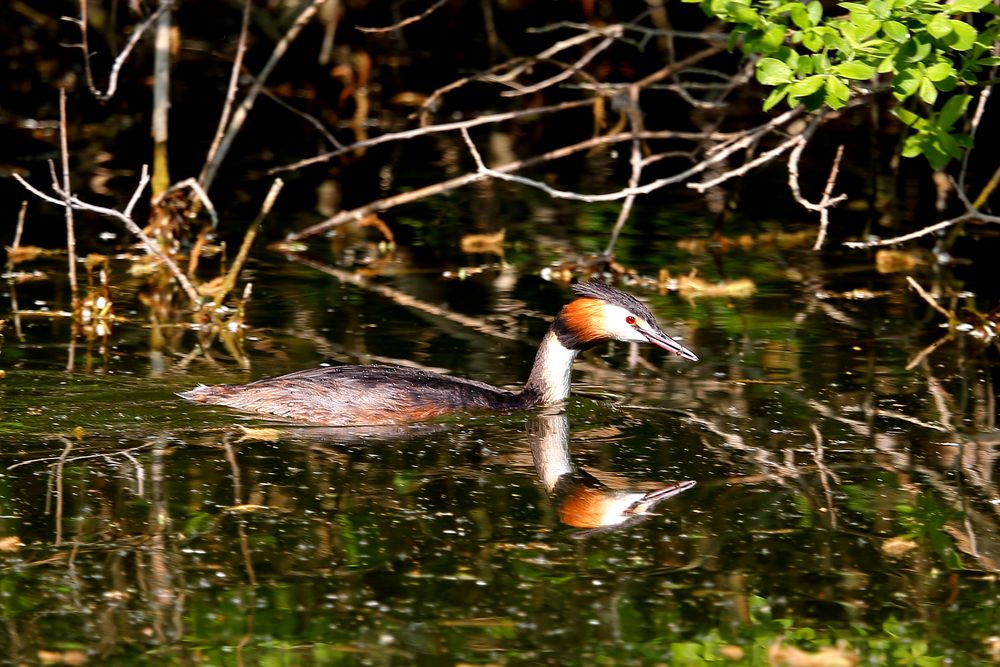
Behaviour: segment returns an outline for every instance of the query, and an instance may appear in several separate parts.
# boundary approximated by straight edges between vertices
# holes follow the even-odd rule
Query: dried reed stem
[[[276,178],[271,187],[257,216],[248,229],[245,235],[237,255],[229,269],[216,298],[216,303],[221,304],[226,296],[234,287],[239,274],[248,257],[249,251],[261,226],[263,221],[269,213],[284,184],[281,178]]]
[[[71,292],[72,308],[75,312],[78,299],[78,290],[76,264],[76,245],[73,212],[72,208],[67,204],[64,208],[65,214],[68,261],[68,269]],[[59,106],[60,110],[60,148],[62,168],[62,189],[67,199],[71,196],[71,191],[67,129],[66,104],[66,93],[65,88],[60,88]],[[58,184],[54,183],[54,187]]]
[[[170,32],[172,16],[172,0],[159,0],[161,12],[157,20],[155,37],[152,130],[154,146],[152,193],[155,198],[169,188],[170,184],[168,150],[170,91]]]

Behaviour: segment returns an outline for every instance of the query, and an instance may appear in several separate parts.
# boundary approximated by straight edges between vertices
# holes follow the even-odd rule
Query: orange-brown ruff
[[[648,342],[697,362],[697,355],[662,332],[649,310],[631,295],[598,281],[574,285],[573,290],[579,297],[565,306],[556,317],[540,346],[528,381],[520,392],[511,392],[480,382],[410,368],[380,365],[323,367],[262,379],[243,385],[200,386],[179,395],[192,401],[225,406],[268,417],[321,425],[375,425],[396,424],[431,419],[455,412],[516,410],[563,401],[569,396],[571,364],[579,352],[607,340]]]

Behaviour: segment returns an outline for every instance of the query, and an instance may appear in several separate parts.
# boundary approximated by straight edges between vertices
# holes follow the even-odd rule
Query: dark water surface
[[[172,395],[198,383],[235,382],[323,363],[409,363],[509,386],[524,380],[547,320],[569,296],[567,286],[539,277],[561,250],[549,227],[508,230],[506,259],[443,250],[433,258],[416,257],[429,230],[394,258],[383,255],[372,282],[431,305],[424,310],[275,254],[259,253],[244,345],[249,370],[218,342],[202,355],[192,330],[153,329],[137,301],[138,281],[114,288],[118,321],[106,347],[71,337],[68,321],[37,317],[13,320],[8,287],[2,357],[0,451],[0,652],[14,662],[233,664],[697,664],[722,657],[763,665],[779,639],[809,652],[838,643],[870,664],[962,664],[990,659],[1000,648],[996,574],[999,569],[995,355],[964,334],[919,359],[920,351],[944,333],[935,314],[895,274],[877,274],[868,256],[835,257],[828,267],[810,251],[782,248],[779,242],[688,255],[671,239],[638,234],[623,240],[622,260],[655,277],[659,268],[706,279],[749,278],[757,285],[753,296],[693,298],[636,285],[664,326],[702,356],[696,365],[648,348],[609,345],[581,357],[574,375],[574,394],[564,411],[478,417],[395,429],[330,429],[291,427],[183,402]],[[21,308],[64,308],[56,277],[15,290]],[[698,484],[648,508],[626,509],[644,493],[687,479]],[[337,246],[316,261],[344,268],[355,255]],[[463,266],[479,267],[463,280],[441,278]],[[352,246],[378,256],[369,243]]]

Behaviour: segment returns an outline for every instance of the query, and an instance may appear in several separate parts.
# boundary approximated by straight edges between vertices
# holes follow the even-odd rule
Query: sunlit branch
[[[992,92],[992,86],[986,85],[981,89],[978,97],[976,106],[970,126],[969,136],[973,147],[976,135],[987,104]],[[957,189],[964,192],[965,188],[965,180],[967,173],[968,164],[973,148],[969,148],[963,155],[962,164],[961,168],[959,172]],[[986,200],[978,201],[983,197],[979,197],[974,208],[980,208]]]
[[[448,0],[439,0],[419,14],[408,17],[392,25],[384,27],[367,27],[357,26],[356,30],[367,33],[375,33],[390,32],[420,21],[447,3]]]
[[[525,72],[535,62],[550,60],[562,51],[585,43],[601,36],[620,37],[622,33],[622,25],[609,26],[600,30],[592,26],[578,23],[574,27],[582,33],[556,43],[532,57],[515,59],[509,63],[514,65],[506,74],[484,77],[484,80],[502,83],[508,83]]]
[[[705,171],[712,166],[728,158],[731,154],[748,146],[760,138],[762,133],[772,128],[795,114],[798,110],[793,110],[755,129],[743,133],[740,139],[729,144],[725,149],[716,151],[710,156],[690,168],[668,177],[664,177],[640,186],[624,188],[615,192],[596,194],[586,194],[554,188],[543,182],[510,173],[514,169],[487,168],[480,159],[476,159],[479,173],[497,179],[516,183],[537,189],[554,198],[591,203],[598,202],[616,201],[632,195],[647,194],[672,184],[684,182],[690,178]],[[739,168],[726,173],[716,178],[688,186],[700,191],[745,172],[757,165],[772,159],[801,139],[795,137]]]
[[[326,162],[340,155],[393,141],[398,141],[434,133],[447,132],[531,116],[549,114],[590,105],[594,103],[592,97],[543,107],[484,115],[473,119],[420,127],[409,130],[385,134],[348,145],[342,148],[269,170],[270,174],[300,168],[314,164]],[[652,73],[635,84],[640,88],[647,86],[720,52],[723,47],[710,47]],[[597,91],[597,96],[608,97],[618,94],[616,90]],[[787,112],[778,118],[790,117]]]
[[[907,276],[906,279],[911,288],[913,288],[922,299],[935,310],[946,318],[950,324],[954,324],[956,317],[954,313],[944,308],[911,276]]]
[[[362,219],[369,215],[459,188],[486,178],[487,174],[477,171],[427,186],[381,199],[351,210],[340,212],[334,216],[286,237],[286,241],[299,241],[325,232],[340,225]],[[534,157],[516,161],[493,168],[493,172],[515,171],[528,168],[595,148],[632,140],[631,132],[612,135],[593,137],[584,141],[547,152]],[[726,140],[735,135],[731,133],[705,133],[662,131],[642,132],[641,139],[685,139],[695,141],[702,141],[707,139]]]
[[[851,248],[868,248],[892,245],[923,237],[948,228],[962,222],[979,219],[982,217],[979,213],[968,212],[953,218],[937,223],[913,232],[891,238],[866,241],[854,241],[844,242],[844,246]]]
[[[773,148],[744,163],[740,166],[708,180],[697,183],[690,183],[686,186],[699,192],[703,192],[737,176],[741,176],[770,161],[798,145],[806,143],[808,137],[804,131],[802,134],[791,137]],[[810,127],[814,127],[819,121],[818,117],[811,123]],[[754,135],[755,139],[759,133]]]

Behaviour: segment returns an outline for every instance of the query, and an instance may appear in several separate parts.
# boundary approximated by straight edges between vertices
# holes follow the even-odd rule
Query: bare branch
[[[594,103],[592,97],[543,107],[485,115],[468,120],[421,127],[399,132],[389,133],[354,143],[339,149],[301,160],[291,164],[270,169],[270,174],[296,169],[314,164],[326,162],[340,155],[388,142],[402,140],[433,133],[452,131],[535,115],[549,114],[569,109],[588,106]],[[709,47],[675,63],[666,66],[648,76],[635,85],[641,88],[645,87],[722,51],[722,47]],[[597,97],[610,97],[618,93],[613,89],[597,91]],[[799,109],[783,114],[777,118],[790,118],[789,114],[798,115]]]
[[[394,31],[421,20],[443,6],[449,0],[438,0],[436,2],[420,14],[409,17],[389,26],[383,27],[356,27],[356,30],[367,33],[378,33]]]
[[[271,187],[258,214],[247,230],[240,248],[226,275],[221,287],[215,297],[216,303],[221,303],[229,292],[234,288],[239,273],[245,263],[254,240],[264,220],[269,213],[284,184],[281,178],[276,178]]]
[[[298,241],[327,231],[340,225],[361,219],[371,214],[456,189],[499,173],[518,171],[594,148],[611,145],[632,139],[632,133],[619,134],[595,137],[530,158],[511,162],[492,169],[488,173],[482,171],[466,174],[441,182],[379,200],[349,211],[343,211],[328,219],[288,236],[286,241]],[[657,131],[641,133],[640,139],[674,139],[729,141],[733,136],[746,137],[746,133],[705,133]],[[533,187],[537,182],[526,179]],[[609,199],[623,198],[627,193]],[[735,145],[732,150],[738,150],[740,145]]]
[[[974,146],[975,138],[988,101],[991,95],[992,89],[991,85],[985,85],[980,92],[977,103],[970,126],[970,130],[969,134]],[[964,191],[969,158],[973,148],[971,148],[964,153],[961,168],[959,172],[958,183],[958,189]],[[986,201],[980,202],[977,200],[977,208],[982,205]]]
[[[128,213],[87,203],[57,187],[52,188],[62,199],[58,199],[39,190],[27,182],[20,174],[14,173],[14,178],[31,193],[43,200],[61,206],[87,211],[114,218],[122,222],[131,233],[141,240],[147,251],[165,264],[188,296],[194,309],[198,309],[200,300],[196,291],[188,279],[180,270],[174,261],[165,254],[153,240],[149,238],[130,216],[132,210],[149,181],[148,167],[144,164],[139,182],[126,209]]]
[[[339,149],[344,147],[342,143],[338,140],[333,135],[321,121],[315,117],[307,113],[296,108],[265,88],[261,88],[261,93],[266,97],[288,111],[298,116],[315,127],[334,148]]]
[[[602,31],[608,36],[588,51],[574,63],[567,67],[561,72],[549,78],[531,85],[523,86],[517,85],[511,80],[503,81],[516,89],[500,93],[505,97],[510,97],[533,93],[556,84],[569,78],[577,73],[601,52],[607,49],[622,33],[621,26],[612,26]],[[498,82],[505,77],[497,77]]]
[[[458,130],[536,115],[541,115],[592,105],[593,99],[580,99],[542,107],[484,115],[468,120],[445,123],[385,134],[348,145],[335,150],[283,166],[270,169],[269,174],[278,173],[328,161],[343,154],[394,141],[398,141],[431,134]]]
[[[227,154],[236,136],[240,131],[268,77],[307,23],[312,19],[326,0],[311,0],[309,4],[297,17],[281,41],[277,43],[270,57],[258,75],[241,103],[234,113],[219,144],[218,150],[207,162],[198,179],[205,191],[209,190],[221,163]]]
[[[821,199],[819,204],[813,204],[802,196],[799,183],[799,162],[803,151],[808,142],[808,137],[812,129],[803,134],[804,140],[790,152],[788,164],[788,183],[793,196],[798,203],[808,210],[820,213],[820,228],[813,250],[820,250],[826,238],[829,221],[829,209],[847,199],[847,195],[843,194],[834,197],[830,197],[839,172],[839,168],[843,152],[843,145],[838,147]]]
[[[250,0],[244,0],[244,4],[241,22],[241,27],[226,94],[222,112],[199,179],[199,185],[204,179],[206,171],[215,158],[228,125],[232,113],[232,109],[239,83],[239,77],[246,48],[250,8],[251,4]]]

